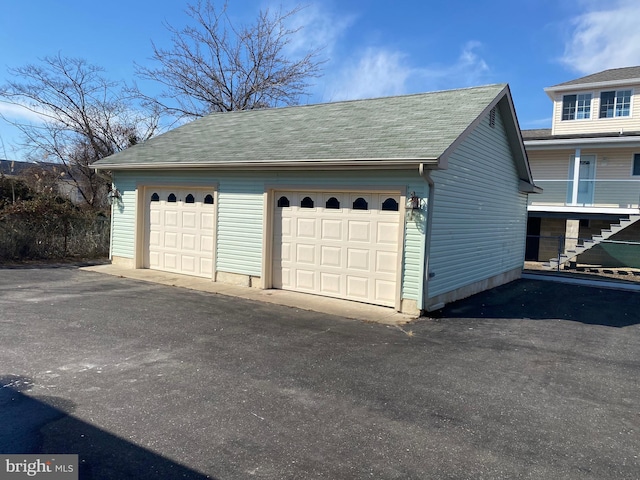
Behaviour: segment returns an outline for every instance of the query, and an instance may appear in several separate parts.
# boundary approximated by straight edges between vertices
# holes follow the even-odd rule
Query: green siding
[[[202,170],[177,172],[119,171],[114,172],[114,183],[123,195],[122,205],[113,209],[114,232],[112,246],[112,255],[128,258],[134,258],[135,244],[134,236],[136,216],[135,191],[137,185],[170,184],[178,186],[195,186],[218,185],[216,270],[260,277],[262,262],[264,195],[265,189],[271,187],[290,188],[294,186],[320,188],[327,190],[344,188],[366,190],[370,188],[388,187],[406,189],[408,195],[414,191],[426,200],[429,186],[418,176],[417,167],[415,172],[383,171],[364,172],[348,171],[333,172],[327,171],[263,172],[258,178],[253,172],[239,173]],[[425,217],[423,213],[416,213],[411,219],[408,214],[405,227],[402,293],[402,298],[417,300],[420,308],[423,277]]]
[[[519,180],[500,113],[498,108],[495,128],[491,128],[487,117],[482,121],[449,158],[448,170],[433,172],[432,176],[435,185],[434,211],[429,262],[429,271],[435,275],[429,282],[428,294],[430,298],[522,266],[526,234],[526,209],[527,195],[519,192]]]

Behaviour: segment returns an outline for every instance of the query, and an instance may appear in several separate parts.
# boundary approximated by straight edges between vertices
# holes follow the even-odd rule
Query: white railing
[[[590,180],[579,180],[576,194],[573,181],[564,179],[534,180],[535,184],[543,189],[543,194],[529,195],[529,205],[580,206],[585,206],[623,208],[640,208],[640,178],[636,179]]]

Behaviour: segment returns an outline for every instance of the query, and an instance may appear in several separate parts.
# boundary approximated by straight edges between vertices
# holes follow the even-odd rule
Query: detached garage
[[[260,288],[278,288],[380,305],[415,314],[519,277],[524,258],[527,194],[539,191],[533,184],[508,85],[489,86],[396,97],[272,109],[212,114],[95,163],[95,168],[112,170],[116,195],[112,211],[111,262],[133,268],[149,268]]]

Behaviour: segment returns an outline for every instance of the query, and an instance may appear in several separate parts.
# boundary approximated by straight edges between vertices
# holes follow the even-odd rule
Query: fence
[[[74,214],[56,218],[16,215],[10,215],[0,220],[0,261],[10,261],[36,259],[56,259],[73,257],[78,258],[95,258],[108,256],[110,235],[110,222],[108,217],[90,212],[78,212]]]

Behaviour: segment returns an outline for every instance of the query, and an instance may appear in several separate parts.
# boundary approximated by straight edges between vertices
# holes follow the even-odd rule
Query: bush
[[[78,208],[68,201],[59,197],[47,196],[38,196],[32,199],[5,206],[0,212],[0,261],[38,259],[57,259],[70,257],[93,258],[108,256],[110,223],[105,212]]]

